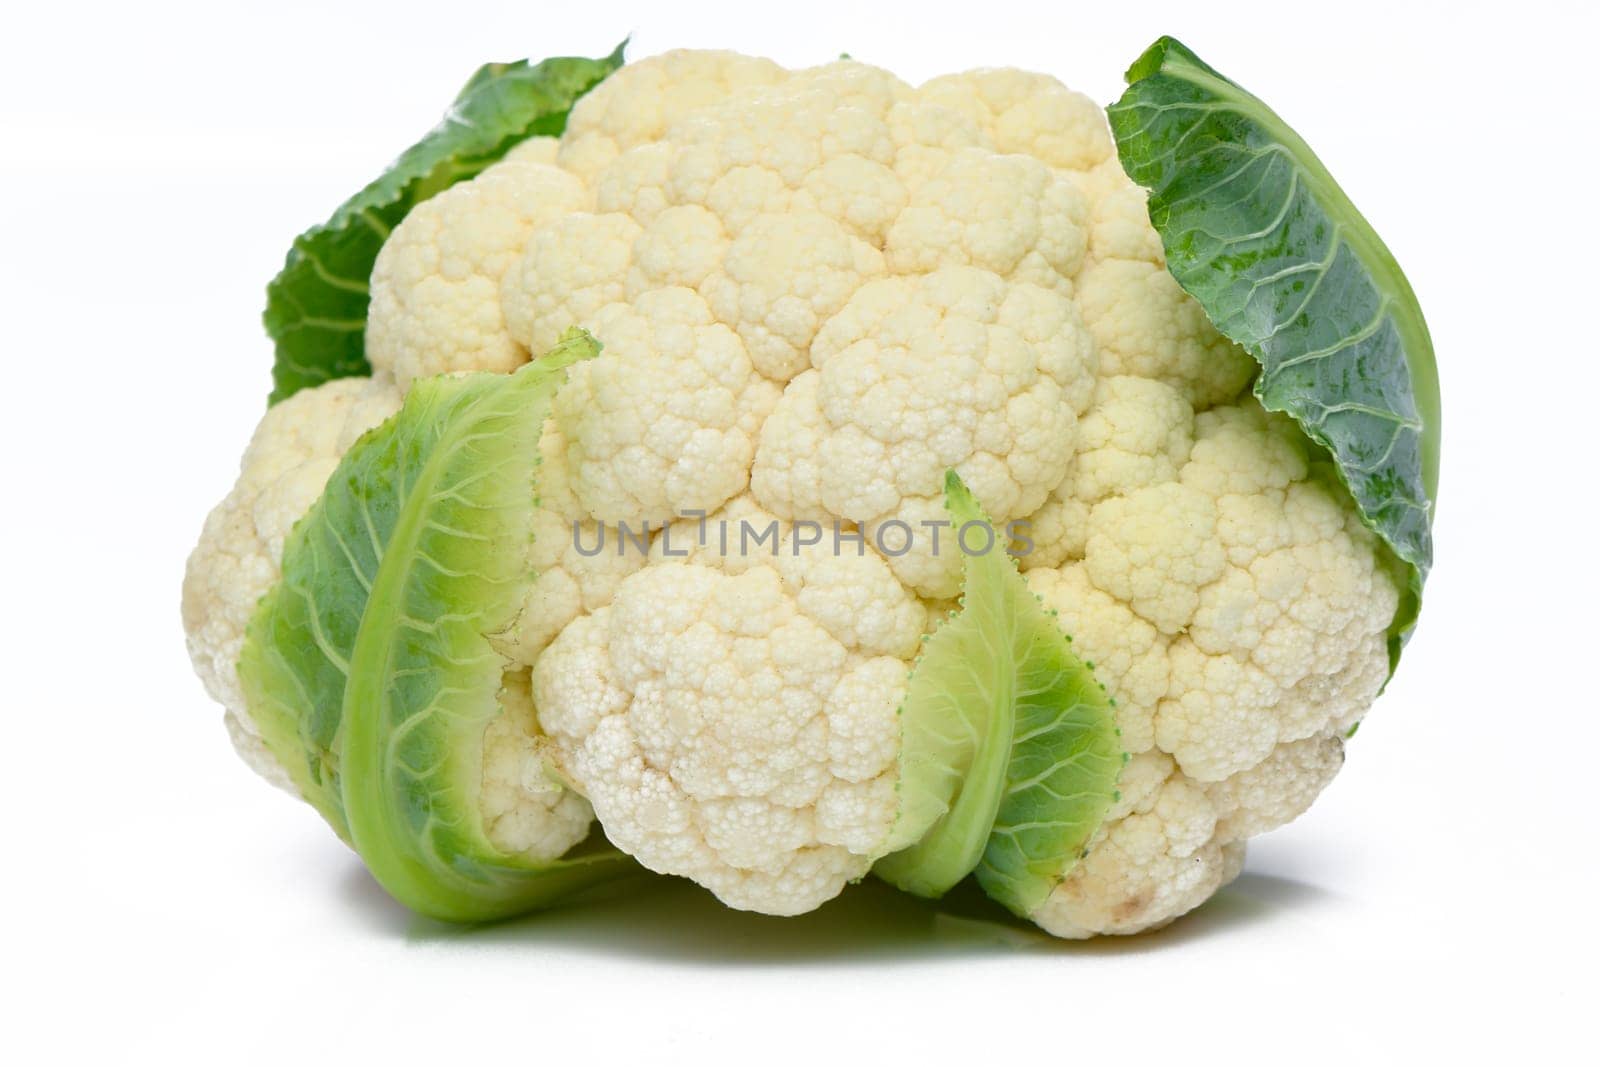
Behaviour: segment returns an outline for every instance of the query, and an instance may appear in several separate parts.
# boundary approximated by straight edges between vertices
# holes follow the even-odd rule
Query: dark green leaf
[[[1150,219],[1163,240],[1169,270],[1222,332],[1248,350],[1262,366],[1254,390],[1267,409],[1286,412],[1331,456],[1364,519],[1407,568],[1409,586],[1391,630],[1391,664],[1414,624],[1432,557],[1431,523],[1438,478],[1440,421],[1439,385],[1432,344],[1415,295],[1392,255],[1304,141],[1262,102],[1211,68],[1178,41],[1162,37],[1128,70],[1129,89],[1107,110],[1123,167],[1149,194]]]

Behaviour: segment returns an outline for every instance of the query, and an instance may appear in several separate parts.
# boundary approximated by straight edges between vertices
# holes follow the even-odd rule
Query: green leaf
[[[471,77],[442,121],[375,180],[337,208],[328,220],[297,237],[279,274],[268,284],[264,324],[276,347],[270,404],[328,380],[371,373],[363,351],[371,271],[382,243],[413,207],[457,182],[475,176],[521,142],[533,136],[561,134],[574,102],[623,64],[624,43],[604,59],[566,58],[486,64]]]
[[[1438,478],[1440,427],[1439,383],[1431,340],[1415,295],[1391,253],[1304,141],[1262,102],[1208,66],[1177,40],[1164,36],[1127,71],[1128,90],[1107,110],[1122,164],[1131,178],[1149,190],[1149,215],[1164,244],[1169,269],[1221,332],[1247,349],[1262,366],[1254,390],[1267,409],[1286,412],[1331,455],[1362,516],[1408,570],[1408,589],[1391,630],[1391,665],[1414,625],[1432,556],[1431,523]]]
[[[1054,620],[1027,587],[997,536],[975,534],[957,540],[965,572],[960,610],[931,636],[914,670],[901,711],[900,815],[886,855],[875,867],[877,875],[918,896],[939,897],[975,869],[989,895],[1026,916],[1078,857],[1110,806],[1123,759],[1110,702],[1086,666],[1077,660]],[[945,502],[956,534],[989,524],[975,498],[952,470],[946,475]]]
[[[354,845],[381,884],[407,907],[437,918],[475,922],[525,911],[633,867],[615,851],[537,865],[501,852],[487,838],[479,808],[485,729],[496,716],[504,662],[489,640],[512,624],[533,579],[530,562],[539,438],[552,397],[572,362],[593,357],[600,346],[576,329],[553,352],[509,375],[480,374],[419,380],[394,418],[358,441],[335,470],[322,496],[292,533],[285,547],[282,578],[256,610],[239,667],[250,710],[269,747],[331,824]]]
[[[1025,625],[1034,637],[1017,669],[1016,729],[1007,769],[1006,790],[975,877],[988,895],[1020,916],[1028,917],[1037,909],[1082,854],[1116,798],[1116,784],[1127,758],[1115,722],[1114,704],[1088,668],[1071,653],[1069,642],[1048,612],[1035,600],[1031,608],[1024,605]]]

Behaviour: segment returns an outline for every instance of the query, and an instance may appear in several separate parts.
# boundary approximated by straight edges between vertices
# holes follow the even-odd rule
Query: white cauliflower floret
[[[956,264],[976,266],[1008,278],[1029,282],[1070,294],[1070,279],[1080,269],[1086,248],[1087,204],[1078,188],[1027,156],[1001,155],[972,147],[953,154],[940,170],[921,183],[887,234],[886,251],[888,265],[899,274],[921,273]]]
[[[593,196],[575,176],[547,163],[532,162],[513,155],[489,168],[471,181],[456,185],[415,207],[384,243],[373,270],[366,336],[366,357],[376,370],[390,372],[402,390],[418,377],[463,370],[512,371],[530,356],[507,330],[500,299],[501,278],[518,262],[534,228],[590,206]]]
[[[529,671],[523,670],[505,674],[499,697],[502,713],[490,722],[484,734],[484,774],[478,802],[489,840],[503,851],[535,860],[557,859],[587,836],[594,815],[587,801],[559,780],[549,763],[546,750],[548,743],[539,730],[532,698]]]
[[[599,170],[627,149],[659,140],[679,118],[709,105],[742,88],[770,84],[786,78],[788,73],[772,61],[723,51],[678,50],[626,65],[578,101],[570,114],[558,159],[568,170],[592,180]]]
[[[606,348],[606,358],[576,365],[555,403],[555,418],[569,444],[567,456],[573,492],[588,514],[599,521],[666,522],[684,510],[713,510],[744,490],[748,481],[758,428],[779,397],[779,387],[756,374],[742,341],[727,325],[717,322],[703,299],[690,289],[672,288],[646,293],[632,303],[608,304],[585,323]]]
[[[625,580],[610,606],[569,626],[540,658],[533,673],[541,724],[555,741],[567,772],[592,802],[609,839],[654,870],[691,877],[734,907],[787,915],[812,909],[867,872],[895,819],[894,767],[898,741],[897,707],[905,692],[905,659],[913,655],[925,617],[877,560],[793,553],[787,546],[774,561],[731,574],[693,562],[653,565]],[[893,596],[897,590],[901,607],[858,616],[850,608],[867,597]],[[874,565],[884,573],[866,585],[857,580]]]
[[[909,193],[901,177],[884,163],[857,155],[842,155],[830,159],[806,176],[801,198],[814,205],[817,212],[834,220],[876,248],[882,248],[888,231],[905,207]]]
[[[883,255],[823,213],[809,213],[756,216],[728,247],[721,269],[705,276],[700,289],[719,319],[735,326],[759,372],[775,381],[786,382],[808,366],[810,346],[819,326],[842,307],[866,279],[884,273]]]
[[[970,71],[932,79],[919,90],[919,98],[962,113],[987,134],[997,152],[1031,156],[1053,167],[1083,172],[1111,158],[1113,147],[1102,111],[1090,98],[1070,90],[1048,75],[1005,68]]]
[[[893,174],[906,193],[913,192],[947,165],[953,154],[967,148],[994,149],[993,141],[987,135],[981,123],[962,111],[924,98],[920,91],[891,107],[886,119],[896,147]]]
[[[1267,413],[1256,403],[1248,401],[1237,406],[1202,413],[1194,420],[1195,442],[1191,455],[1193,462],[1183,470],[1183,482],[1216,498],[1244,495],[1260,498],[1267,490],[1281,490],[1306,477],[1308,445],[1303,435],[1286,416]],[[1342,509],[1337,521],[1342,522]]]
[[[1134,377],[1106,377],[1101,380],[1096,400],[1079,425],[1079,445],[1073,464],[1071,491],[1075,498],[1091,506],[1111,495],[1174,480],[1180,467],[1189,460],[1194,434],[1192,410],[1179,392],[1162,383]]]
[[[913,527],[944,518],[940,498],[944,470],[954,467],[998,522],[1032,513],[1064,474],[1075,442],[1076,415],[1086,407],[1093,384],[1093,351],[1067,299],[1028,284],[1009,285],[991,273],[954,266],[917,279],[890,278],[868,283],[820,332],[810,351],[815,370],[794,380],[763,431],[750,486],[761,504],[787,519],[825,515],[868,526],[897,520]],[[927,597],[953,596],[958,578],[953,555],[935,556],[926,536],[909,552],[890,561],[898,574]]]
[[[1199,604],[1200,590],[1221,575],[1225,563],[1222,550],[1216,539],[1216,505],[1206,494],[1175,482],[1138,489],[1129,495],[1103,501],[1090,512],[1084,566],[1093,583],[1129,606],[1168,635],[1185,629]]]
[[[230,736],[247,764],[274,783],[292,789],[287,775],[266,748],[247,710],[236,667],[249,621],[259,601],[278,580],[284,543],[291,529],[317,500],[341,457],[362,433],[386,419],[400,407],[400,392],[388,378],[343,378],[300,392],[268,410],[255,431],[243,457],[239,476],[231,492],[207,517],[199,542],[187,561],[181,611],[190,657],[210,696],[224,707]]]
[[[699,288],[717,270],[727,252],[728,240],[721,223],[716,216],[701,206],[689,204],[666,208],[652,218],[635,241],[632,264],[627,281],[628,292],[634,295],[665,287]]]
[[[1077,299],[1082,315],[1100,348],[1103,372],[1109,375],[1131,375],[1163,382],[1183,392],[1197,410],[1235,399],[1250,381],[1256,366],[1247,354],[1216,331],[1198,304],[1186,294],[1162,264],[1139,260],[1110,259],[1089,263],[1077,278]]]
[[[1023,570],[1058,566],[1072,560],[1081,560],[1086,553],[1091,507],[1110,496],[1172,480],[1189,455],[1193,437],[1193,412],[1181,394],[1163,383],[1121,375],[1101,380],[1094,403],[1079,424],[1077,451],[1062,482],[1053,489],[1045,504],[1028,518],[1028,547],[1019,560]]]
[[[720,216],[730,232],[738,232],[757,214],[824,209],[805,183],[832,162],[843,159],[872,161],[886,168],[894,162],[896,145],[884,115],[899,83],[893,77],[852,62],[840,62],[761,89],[750,90],[681,120],[672,130],[673,156],[668,170],[665,194],[672,203],[701,203]],[[827,199],[841,210],[849,208],[837,195]]]
[[[1387,675],[1386,632],[1399,600],[1393,578],[1378,564],[1374,536],[1360,524],[1327,470],[1305,464],[1303,437],[1285,418],[1267,415],[1253,401],[1238,408],[1210,413],[1197,421],[1197,442],[1179,479],[1188,491],[1218,494],[1218,512],[1231,518],[1216,525],[1216,546],[1228,560],[1200,595],[1187,634],[1172,647],[1173,687],[1157,716],[1157,743],[1176,756],[1186,773],[1211,782],[1255,765],[1278,743],[1297,740],[1354,717],[1372,702]]]
[[[1206,788],[1217,817],[1216,837],[1222,843],[1241,841],[1277,827],[1303,813],[1338,772],[1344,761],[1343,732],[1334,732],[1278,746],[1271,755],[1253,767]]]
[[[1094,168],[1074,174],[1074,179],[1090,200],[1089,229],[1089,256],[1093,261],[1116,260],[1135,260],[1165,266],[1165,256],[1161,238],[1149,222],[1146,191],[1127,177],[1116,158],[1112,157]]]
[[[517,264],[506,271],[498,294],[507,335],[528,352],[546,352],[555,346],[566,329],[593,316],[600,308],[624,300],[627,294],[627,279],[640,226],[626,214],[566,214],[533,231]]]

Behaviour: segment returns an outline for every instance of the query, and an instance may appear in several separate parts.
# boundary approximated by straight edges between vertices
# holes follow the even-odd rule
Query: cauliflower
[[[1127,763],[1083,850],[1057,856],[1033,921],[1062,938],[1150,930],[1198,906],[1240,871],[1247,839],[1295,819],[1338,772],[1347,736],[1383,688],[1408,591],[1402,565],[1352,496],[1344,457],[1251,393],[1260,367],[1178,282],[1099,107],[1046,75],[986,69],[914,85],[850,59],[798,72],[727,52],[671,52],[622,67],[576,101],[560,137],[530,137],[479,174],[419,203],[386,239],[371,271],[365,351],[374,374],[305,389],[270,410],[250,443],[237,485],[208,520],[184,582],[184,621],[194,662],[248,762],[281,784],[292,779],[264,743],[236,669],[256,604],[278,579],[288,531],[312,507],[351,444],[435,376],[476,370],[506,376],[580,327],[601,343],[599,358],[573,363],[538,430],[538,497],[528,494],[532,574],[505,625],[485,635],[499,671],[496,710],[476,747],[475,816],[497,849],[541,863],[563,855],[598,821],[610,843],[652,870],[693,879],[733,907],[787,916],[818,907],[906,842],[901,809],[910,678],[926,639],[970,588],[965,526],[950,519],[947,472],[967,488],[1108,700]]]

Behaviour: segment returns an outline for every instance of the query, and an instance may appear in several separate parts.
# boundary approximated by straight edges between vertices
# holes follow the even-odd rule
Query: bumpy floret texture
[[[528,360],[527,352],[508,337],[499,300],[501,279],[520,259],[530,233],[540,225],[586,208],[593,198],[583,182],[549,162],[553,141],[537,139],[524,144],[472,182],[459,184],[420,204],[384,243],[374,267],[366,339],[368,359],[376,371],[389,373],[403,390],[417,377],[462,370],[509,371]]]
[[[867,872],[895,818],[896,711],[919,640],[956,594],[960,575],[939,493],[944,470],[954,467],[997,523],[1014,523],[1023,572],[1113,695],[1129,761],[1116,807],[1034,919],[1062,937],[1147,930],[1194,908],[1240,870],[1245,840],[1298,816],[1340,768],[1344,737],[1383,685],[1397,584],[1337,479],[1290,421],[1264,411],[1248,391],[1254,363],[1218,333],[1168,273],[1140,191],[1121,173],[1101,110],[1047,76],[1001,69],[950,75],[918,88],[849,60],[797,72],[731,53],[677,52],[627,65],[579,102],[560,141],[532,140],[504,162],[424,203],[392,234],[374,271],[367,347],[375,383],[338,382],[298,396],[268,413],[234,492],[212,517],[192,565],[185,610],[198,665],[243,735],[250,730],[231,672],[247,611],[274,576],[283,533],[316,494],[339,451],[330,420],[371,424],[417,376],[471,369],[508,371],[580,324],[607,346],[598,360],[574,368],[544,434],[537,582],[517,627],[497,637],[508,668],[513,741],[493,770],[492,820],[526,847],[547,851],[571,838],[581,800],[556,785],[556,774],[589,800],[609,838],[652,869],[693,878],[736,907],[783,914],[809,910]]]
[[[1239,871],[1244,841],[1302,813],[1343,764],[1343,737],[1368,708],[1388,675],[1386,632],[1397,605],[1397,587],[1331,470],[1309,461],[1309,447],[1296,427],[1247,398],[1193,416],[1186,406],[1145,408],[1173,414],[1167,430],[1155,426],[1113,459],[1166,480],[1130,479],[1124,491],[1102,497],[1098,481],[1084,479],[1081,461],[1106,459],[1105,450],[1088,451],[1059,491],[1054,524],[1082,530],[1060,563],[1028,569],[1025,576],[1114,696],[1123,743],[1135,756],[1121,779],[1121,800],[1077,864],[1033,919],[1058,936],[1137,932],[1193,909]],[[1182,443],[1188,460],[1173,470],[1173,442]],[[1118,392],[1113,378],[1101,391],[1108,404]]]
[[[566,755],[569,772],[583,785],[612,841],[648,866],[695,878],[732,906],[788,915],[810,910],[868,871],[895,822],[896,709],[906,690],[906,665],[927,622],[924,608],[875,555],[834,555],[828,545],[798,545],[792,530],[777,539],[773,555],[742,559],[729,570],[716,552],[695,551],[678,558],[670,534],[651,565],[622,581],[611,604],[565,628],[534,668],[534,692],[542,725]],[[777,530],[776,523],[751,521],[758,512],[735,505],[739,530]],[[693,527],[679,525],[680,544],[695,547]]]

